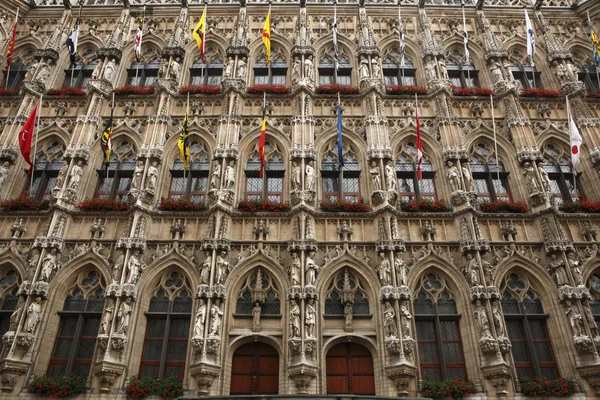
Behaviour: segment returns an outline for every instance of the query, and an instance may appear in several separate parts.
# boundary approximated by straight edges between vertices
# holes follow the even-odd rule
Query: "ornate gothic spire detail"
[[[298,17],[296,21],[294,36],[295,40],[295,47],[298,48],[311,47],[313,38],[312,35],[312,29],[309,18],[307,14],[305,4],[303,8],[301,5]]]
[[[35,53],[42,53],[43,56],[52,58],[55,62],[58,58],[58,53],[60,48],[63,44],[63,35],[70,25],[71,19],[74,24],[76,18],[76,14],[74,16],[71,9],[65,9],[53,32],[46,41],[42,47],[42,49]],[[74,12],[77,13],[79,11],[75,10]]]
[[[246,6],[245,2],[241,4],[236,22],[235,22],[233,35],[231,39],[231,47],[246,47],[248,40],[248,32],[249,24]]]
[[[549,22],[546,20],[541,11],[534,11],[538,23],[536,27],[540,29],[544,37],[547,49],[548,55],[548,59],[551,61],[560,61],[563,59],[571,59],[572,57],[571,53],[565,49],[561,43],[557,40],[552,31]]]
[[[178,20],[177,20],[175,28],[172,33],[168,43],[167,47],[172,48],[181,48],[185,47],[185,37],[189,31],[188,26],[189,26],[188,9],[187,7],[182,7],[180,13]]]
[[[377,45],[374,36],[373,28],[370,19],[367,14],[366,9],[363,2],[359,8],[359,34],[358,38],[359,42],[359,48],[376,48]]]
[[[430,21],[424,9],[420,8],[419,11],[419,29],[421,33],[422,49],[422,55],[424,56],[431,55],[435,56],[440,55],[444,55],[444,51],[443,51],[434,35],[432,26]]]
[[[119,20],[116,22],[114,30],[108,38],[105,43],[105,47],[111,49],[116,49],[121,50],[127,38],[131,21],[130,16],[130,12],[129,8],[124,8],[121,13]]]
[[[495,58],[507,58],[507,52],[498,41],[494,32],[491,27],[487,18],[482,10],[478,10],[476,16],[476,24],[480,32],[486,59]]]

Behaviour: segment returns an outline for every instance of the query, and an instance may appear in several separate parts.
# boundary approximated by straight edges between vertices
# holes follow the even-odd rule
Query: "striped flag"
[[[337,119],[337,142],[338,156],[340,167],[344,167],[343,150],[343,137],[342,114],[342,110],[340,97],[338,92],[338,96]]]
[[[401,61],[401,65],[405,65],[405,37],[402,20],[401,15],[401,8],[399,3],[398,12],[398,17],[399,23],[398,27],[399,33],[399,49]]]
[[[598,66],[600,65],[600,40],[599,40],[597,35],[593,28],[589,14],[589,10],[588,13],[588,23],[590,32],[590,36],[592,47],[593,56],[595,64]]]
[[[339,66],[339,57],[338,38],[337,17],[336,6],[336,2],[334,2],[334,19],[332,27],[333,45],[334,49],[335,63],[335,67],[336,71],[338,70]]]
[[[200,51],[202,62],[205,63],[205,34],[207,5],[205,2],[205,6],[201,17],[198,23],[194,29],[192,35],[196,41]]]
[[[259,174],[259,178],[263,178],[263,172],[265,165],[265,156],[266,134],[266,123],[267,125],[266,116],[266,105],[263,105],[263,116],[259,144],[260,167]]]
[[[271,10],[269,9],[264,25],[262,32],[262,40],[265,46],[266,50],[267,59],[266,60],[266,65],[267,67],[271,59]]]
[[[183,167],[185,171],[189,169],[188,163],[190,158],[189,145],[188,113],[188,109],[186,107],[186,113],[184,119],[182,123],[180,135],[178,141],[178,147],[180,151],[180,157],[183,162]]]
[[[17,9],[17,11],[13,28],[11,39],[8,46],[7,57],[6,56],[7,64],[5,70],[8,72],[12,63],[12,59],[13,59],[16,36],[18,24],[18,17],[19,9]],[[7,80],[8,82],[8,78],[7,76]]]
[[[415,94],[416,116],[416,132],[417,162],[417,173],[418,181],[422,181],[422,171],[423,151],[421,139],[421,132],[420,121],[418,113],[418,102],[417,97]]]
[[[466,26],[466,21],[464,9],[464,2],[462,6],[463,20],[463,39],[464,43],[465,59],[465,63],[470,66],[470,60],[469,41],[468,34]]]
[[[525,18],[527,34],[527,54],[531,57],[532,65],[533,67],[533,59],[535,55],[535,34],[530,20],[526,9],[524,10],[525,14]]]
[[[143,28],[145,12],[145,5],[144,7],[143,16],[140,18],[139,23],[138,30],[134,38],[134,50],[136,58],[137,63],[138,62],[140,61],[142,42],[143,32]]]
[[[74,66],[77,64],[77,60],[76,56],[78,44],[79,29],[80,23],[80,16],[79,16],[76,21],[74,26],[65,43],[69,52],[71,65]],[[80,13],[81,15],[81,6],[80,8]]]
[[[110,163],[110,159],[112,147],[113,123],[113,107],[111,107],[111,115],[109,119],[106,124],[101,137],[101,149],[103,154],[104,164],[107,171],[108,171]]]

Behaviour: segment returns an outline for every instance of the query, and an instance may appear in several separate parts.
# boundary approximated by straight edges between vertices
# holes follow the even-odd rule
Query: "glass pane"
[[[460,340],[458,326],[458,321],[445,321],[441,320],[440,324],[442,339],[445,340]]]
[[[286,81],[286,76],[284,75],[273,75],[272,78],[272,83],[275,85],[285,85]]]
[[[337,83],[341,85],[350,85],[351,83],[351,77],[349,76],[338,76]]]
[[[440,369],[438,368],[431,368],[427,367],[429,368],[425,368],[421,369],[423,370],[424,379],[429,380],[440,380],[441,378]]]
[[[435,363],[439,362],[437,343],[433,342],[419,342],[418,345],[420,361],[423,363]]]
[[[519,340],[523,340],[526,338],[521,320],[507,320],[505,321],[507,326],[509,337],[510,339]]]
[[[535,342],[534,345],[536,356],[538,362],[554,362],[553,356],[551,348],[550,343],[546,342]]]
[[[187,340],[183,341],[170,341],[168,347],[167,356],[167,360],[172,361],[185,361],[186,357],[187,345]]]
[[[61,320],[61,327],[59,332],[59,336],[74,336],[78,320],[78,317],[62,317]]]
[[[457,314],[457,310],[455,302],[453,300],[449,300],[439,299],[437,305],[438,303],[438,313],[441,314]]]
[[[321,85],[332,84],[334,83],[334,79],[333,75],[325,74],[321,73],[319,77],[320,86]]]
[[[151,338],[163,338],[165,333],[166,319],[159,318],[161,319],[151,318],[153,319],[148,319],[148,323],[146,337]]]
[[[143,355],[142,360],[147,361],[159,361],[161,357],[162,350],[162,346],[163,342],[161,341],[146,341]]]
[[[283,188],[283,178],[268,178],[267,181],[267,190],[270,192],[282,192]]]
[[[528,348],[525,342],[514,342],[513,340],[512,345],[512,352],[515,362],[531,362],[531,360],[529,354]]]
[[[189,330],[190,320],[186,319],[174,319],[171,321],[171,325],[169,333],[169,338],[187,338],[189,335]]]
[[[81,334],[81,336],[93,337],[97,336],[99,330],[100,318],[91,318],[89,317],[84,319],[84,322]]]
[[[417,336],[419,340],[435,340],[436,338],[435,330],[435,326],[433,321],[417,321],[416,325],[417,329]]]
[[[517,376],[520,378],[521,377],[532,378],[532,372],[530,368],[516,368],[517,372]]]
[[[92,360],[95,347],[95,345],[96,339],[83,339],[85,340],[80,340],[77,355],[77,359],[82,360]]]
[[[442,348],[443,353],[445,361],[451,363],[463,363],[463,358],[462,351],[460,343],[443,343]],[[462,375],[462,369],[460,369],[461,373]]]
[[[67,339],[57,339],[57,340],[53,356],[52,358],[55,359],[63,359],[63,360],[68,358],[70,353],[73,341],[72,337]]]
[[[120,192],[124,192],[129,191],[132,179],[131,177],[121,177],[119,178],[118,187],[118,191]]]
[[[537,339],[547,339],[547,335],[545,327],[545,321],[535,320],[529,320],[530,336],[531,334],[532,339],[536,340]]]
[[[53,364],[49,375],[52,376],[64,376],[66,373],[66,364]]]
[[[174,366],[170,365],[165,368],[165,376],[168,377],[173,376],[177,376],[181,377],[183,374],[183,366],[178,365]]]
[[[142,376],[147,377],[158,377],[159,369],[159,367],[157,366],[152,366],[144,365],[143,367]]]
[[[540,371],[541,375],[549,379],[553,379],[556,378],[556,372],[554,368],[540,368]]]
[[[338,178],[323,178],[323,192],[325,193],[329,193],[333,192],[338,193],[339,191]]]
[[[385,82],[386,86],[394,86],[399,84],[398,81],[398,77],[396,76],[387,76],[387,75],[383,78],[385,78]]]
[[[141,77],[140,76],[130,75],[128,78],[128,85],[137,86],[139,86],[141,81]]]
[[[269,84],[267,75],[255,75],[255,82],[254,80],[255,85]]]
[[[455,378],[465,378],[465,374],[464,369],[460,368],[447,368],[447,377],[452,379]]]
[[[192,192],[204,192],[207,190],[208,178],[206,177],[193,177],[192,180],[192,186],[191,188]]]
[[[261,192],[262,190],[262,179],[260,178],[249,177],[247,178],[246,191],[249,192]]]
[[[358,193],[359,191],[359,178],[344,178],[343,181],[343,186],[344,192],[354,193]]]
[[[90,364],[76,364],[74,368],[73,374],[76,376],[80,376],[85,377],[89,376],[89,374],[91,366]]]

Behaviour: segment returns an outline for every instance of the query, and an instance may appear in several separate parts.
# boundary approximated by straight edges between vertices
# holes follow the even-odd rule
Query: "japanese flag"
[[[572,114],[569,114],[569,131],[570,139],[571,157],[571,161],[573,169],[576,169],[577,165],[579,164],[580,152],[582,142],[582,138],[576,125],[573,119]]]

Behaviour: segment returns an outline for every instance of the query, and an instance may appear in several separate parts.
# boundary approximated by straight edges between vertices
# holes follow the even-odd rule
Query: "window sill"
[[[283,314],[266,314],[266,315],[261,313],[261,319],[281,319],[282,315]],[[253,316],[250,314],[239,314],[233,313],[232,316],[236,319],[253,319]]]
[[[332,320],[337,319],[345,319],[345,315],[340,315],[324,314],[323,317],[325,319],[330,319]],[[366,314],[354,315],[353,313],[353,319],[370,319],[374,316],[371,314]]]

